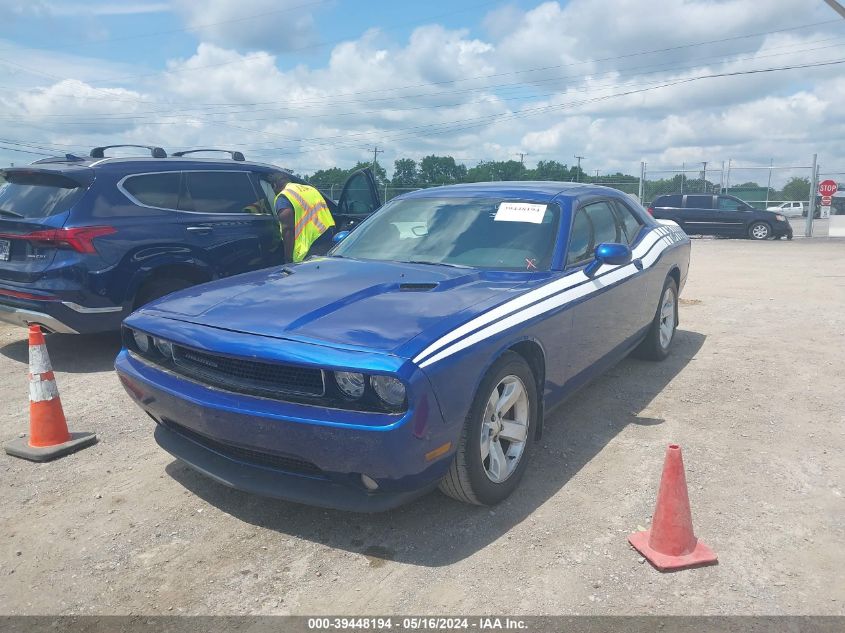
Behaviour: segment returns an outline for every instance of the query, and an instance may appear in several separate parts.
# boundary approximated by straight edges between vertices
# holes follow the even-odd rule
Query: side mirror
[[[338,244],[348,236],[350,232],[348,231],[340,231],[333,236],[332,240],[333,244]]]
[[[583,270],[588,277],[593,277],[597,271],[603,264],[616,265],[624,265],[630,263],[632,259],[632,252],[630,248],[627,244],[615,243],[602,243],[595,247],[594,260]]]

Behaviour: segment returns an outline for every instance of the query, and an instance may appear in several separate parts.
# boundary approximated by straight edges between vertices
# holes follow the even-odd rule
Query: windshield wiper
[[[419,260],[402,261],[401,263],[418,264],[425,265],[444,266],[463,269],[468,269],[473,268],[470,266],[451,263],[438,262]]]
[[[4,209],[0,209],[0,215],[4,215],[14,217],[24,218],[25,216],[16,212]]]

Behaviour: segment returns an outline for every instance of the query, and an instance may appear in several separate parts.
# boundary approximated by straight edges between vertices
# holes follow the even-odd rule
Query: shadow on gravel
[[[58,372],[83,373],[107,371],[113,368],[114,361],[121,347],[120,333],[116,332],[83,335],[67,334],[49,334],[46,338],[46,344],[53,369]],[[21,329],[20,339],[0,347],[0,354],[12,360],[28,365],[28,341],[25,330]]]
[[[373,566],[380,566],[386,559],[424,566],[443,566],[462,560],[495,541],[525,519],[557,492],[629,424],[656,425],[664,421],[638,415],[690,361],[702,347],[705,335],[679,329],[672,355],[660,364],[626,358],[547,417],[542,440],[533,446],[532,461],[518,490],[506,501],[494,508],[465,505],[436,492],[406,506],[380,514],[355,514],[327,510],[253,496],[230,489],[194,471],[177,460],[166,467],[167,473],[186,488],[221,510],[247,523],[332,547],[365,555]]]

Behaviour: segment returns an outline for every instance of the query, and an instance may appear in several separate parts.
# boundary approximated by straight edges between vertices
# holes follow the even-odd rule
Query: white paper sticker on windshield
[[[539,224],[542,222],[548,205],[541,204],[510,202],[501,202],[493,221],[524,222]]]

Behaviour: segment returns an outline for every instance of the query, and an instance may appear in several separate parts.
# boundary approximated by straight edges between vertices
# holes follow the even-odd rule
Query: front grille
[[[257,465],[269,467],[292,473],[313,476],[324,476],[324,472],[313,463],[291,456],[263,452],[232,445],[214,440],[165,418],[163,422],[165,426],[204,447],[229,458]]]
[[[227,390],[278,399],[293,395],[321,397],[325,392],[324,372],[318,369],[240,359],[204,352],[180,346],[173,345],[173,355],[176,371]]]

